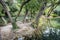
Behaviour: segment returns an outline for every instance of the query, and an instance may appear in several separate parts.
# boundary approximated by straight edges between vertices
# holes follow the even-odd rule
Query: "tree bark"
[[[38,14],[36,18],[36,24],[38,27],[39,18],[44,14],[44,10],[46,6],[46,1],[43,1],[42,6],[41,6]]]
[[[0,0],[1,5],[2,4],[4,11],[8,14],[9,20],[10,18],[11,23],[13,23],[13,21],[9,11],[8,12],[7,6],[4,1],[5,0]]]
[[[23,2],[17,15],[15,19],[15,22],[17,18],[20,14],[24,5],[26,5],[26,3],[27,3],[31,0],[26,0],[28,1]]]
[[[13,22],[13,20],[10,13],[7,8],[7,5],[6,5],[4,0],[0,0],[1,5],[2,5],[4,10],[7,14],[9,18],[11,23],[12,23],[13,29],[17,29],[18,28],[15,22],[14,20]]]
[[[23,22],[26,22],[27,19],[26,18],[28,15],[28,9],[26,8],[25,7],[26,11]]]

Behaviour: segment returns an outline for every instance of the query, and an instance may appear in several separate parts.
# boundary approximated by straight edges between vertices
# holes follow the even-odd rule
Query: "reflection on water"
[[[43,32],[42,39],[43,40],[60,40],[60,29],[52,28],[48,28]]]
[[[43,33],[42,38],[38,38],[37,40],[41,39],[42,40],[60,40],[60,29],[52,28],[47,28]],[[20,37],[22,38],[18,38],[18,40],[24,40],[24,37]],[[33,38],[30,39],[33,40]],[[29,38],[28,37],[28,39],[29,39]],[[36,39],[35,38],[35,40],[36,40]]]

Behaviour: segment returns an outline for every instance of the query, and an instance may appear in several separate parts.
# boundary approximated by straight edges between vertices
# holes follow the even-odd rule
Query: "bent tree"
[[[9,18],[11,23],[12,23],[13,29],[14,29],[18,28],[16,24],[13,20],[10,13],[7,8],[7,6],[4,0],[0,0],[0,4],[1,4],[4,10],[7,14]]]
[[[7,14],[9,18],[11,23],[12,23],[13,29],[17,29],[18,28],[16,22],[17,17],[19,16],[21,11],[22,11],[23,6],[31,0],[27,0],[22,3],[19,11],[16,17],[15,16],[15,20],[13,20],[13,19],[10,12],[8,11],[7,6],[4,0],[0,0],[0,4],[1,4],[4,10]]]

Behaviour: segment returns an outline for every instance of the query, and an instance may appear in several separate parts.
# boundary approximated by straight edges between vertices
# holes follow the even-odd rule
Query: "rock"
[[[34,30],[35,29],[31,27],[30,24],[31,23],[24,23],[24,24],[21,22],[17,22],[17,25],[21,28],[13,31],[12,28],[12,27],[11,23],[5,26],[1,27],[0,26],[1,32],[0,33],[3,40],[12,40],[17,37],[18,37],[18,38],[23,36],[27,36],[31,37],[32,33],[33,35]]]

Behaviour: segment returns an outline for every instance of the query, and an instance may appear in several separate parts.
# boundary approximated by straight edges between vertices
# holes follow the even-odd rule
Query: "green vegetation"
[[[15,30],[15,29],[18,29],[19,28],[16,23],[17,21],[22,21],[22,23],[27,23],[27,22],[30,23],[31,22],[31,25],[33,28],[36,29],[34,36],[33,34],[31,38],[29,38],[27,37],[27,39],[26,40],[59,40],[60,38],[59,38],[60,37],[60,34],[59,33],[60,33],[60,31],[56,33],[56,30],[58,31],[58,28],[60,30],[60,0],[0,0],[0,26],[5,26],[5,25],[8,25],[8,23],[12,23],[13,29]],[[49,28],[49,32],[48,32],[48,35],[46,35],[47,33],[45,34],[43,32],[45,32],[45,30]],[[53,39],[55,37],[55,39]],[[58,37],[58,39],[56,39]],[[54,30],[54,33],[53,30]],[[58,33],[58,34],[57,33]],[[49,35],[49,36],[48,36]]]

